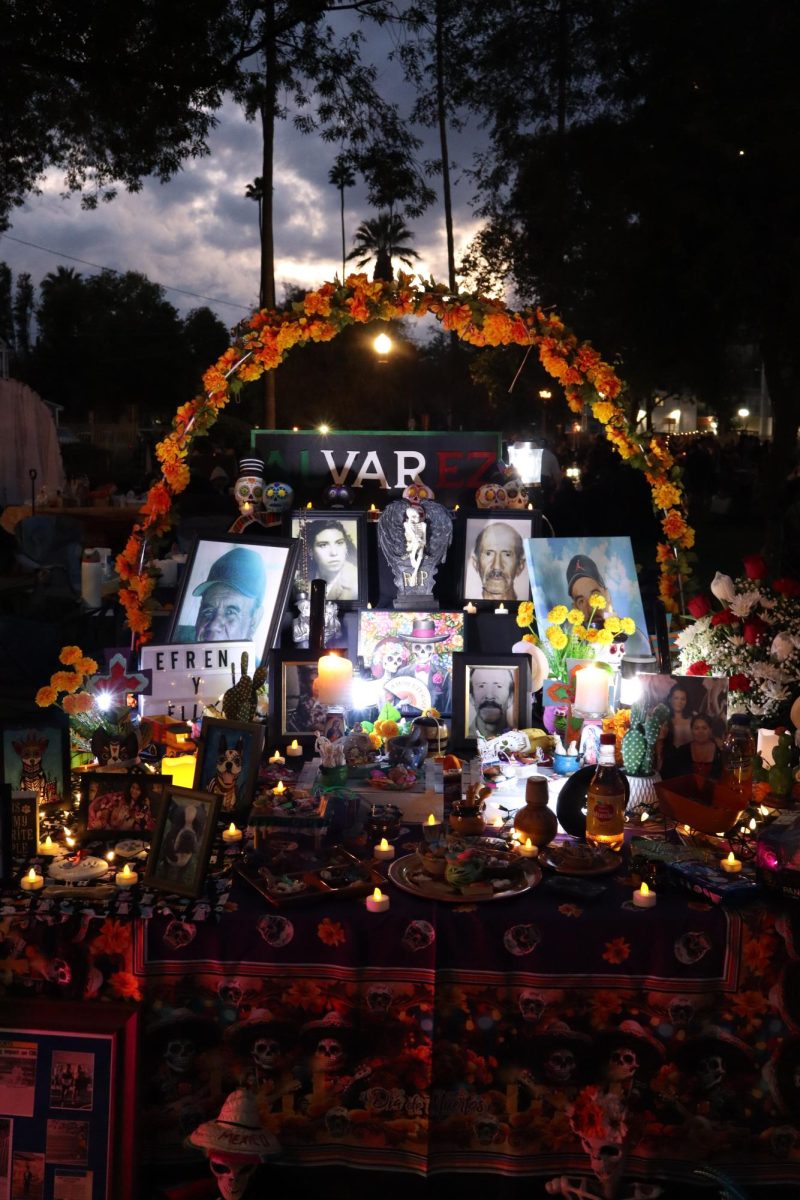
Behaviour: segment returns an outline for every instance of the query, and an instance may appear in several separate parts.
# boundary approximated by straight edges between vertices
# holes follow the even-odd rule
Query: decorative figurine
[[[768,778],[771,792],[775,797],[782,798],[789,796],[792,788],[792,774],[790,764],[791,756],[792,738],[790,733],[784,732],[779,735],[778,743],[773,749],[773,766],[769,769]]]
[[[294,496],[294,490],[289,484],[278,482],[273,482],[264,487],[263,498],[264,508],[269,512],[280,512],[287,511],[292,507]]]
[[[437,607],[432,591],[438,567],[444,559],[452,539],[452,521],[447,510],[435,501],[424,500],[417,504],[404,500],[390,502],[382,513],[377,524],[378,542],[382,553],[391,567],[397,591],[393,606],[397,609],[433,609]]]
[[[297,599],[298,616],[292,621],[292,636],[294,644],[299,647],[308,648],[310,629],[310,601],[306,593],[301,592]],[[342,630],[338,607],[334,601],[326,601],[324,608],[324,646],[336,645],[341,636]]]
[[[215,1178],[221,1200],[242,1200],[249,1186],[258,1164],[280,1153],[280,1145],[273,1135],[262,1126],[259,1116],[257,1101],[252,1092],[242,1088],[234,1091],[226,1099],[216,1119],[202,1123],[187,1138],[188,1143],[204,1151]]]
[[[239,464],[239,475],[234,486],[234,495],[241,515],[253,517],[256,511],[262,508],[264,492],[264,465],[263,460],[255,458],[243,458]]]
[[[267,671],[263,666],[256,667],[252,679],[248,674],[249,655],[244,651],[241,656],[241,671],[239,680],[223,694],[222,707],[225,718],[231,720],[250,722],[254,720],[258,702],[258,692],[266,681]]]

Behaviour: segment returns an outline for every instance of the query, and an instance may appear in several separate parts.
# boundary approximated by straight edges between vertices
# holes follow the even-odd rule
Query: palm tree
[[[342,281],[344,281],[346,270],[345,266],[346,258],[345,211],[345,189],[355,186],[355,175],[347,162],[340,158],[329,172],[329,182],[339,189],[341,200],[341,225],[342,247]]]
[[[254,179],[252,183],[248,184],[245,190],[245,197],[250,199],[256,202],[258,206],[258,224],[260,237],[262,229],[262,212],[263,190],[263,178],[259,176]]]
[[[375,218],[362,222],[356,231],[354,238],[354,249],[348,254],[347,259],[359,259],[357,266],[362,269],[373,257],[376,263],[372,279],[388,281],[393,279],[392,257],[395,257],[408,266],[413,266],[413,260],[419,257],[416,251],[406,244],[414,235],[399,215],[392,213],[381,213]]]

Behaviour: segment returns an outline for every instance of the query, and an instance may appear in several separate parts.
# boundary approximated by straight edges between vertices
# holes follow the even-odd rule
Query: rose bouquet
[[[773,720],[800,694],[800,582],[787,578],[768,580],[767,566],[762,556],[754,555],[744,559],[744,575],[735,579],[717,572],[709,590],[719,607],[705,594],[697,595],[687,604],[695,623],[678,633],[681,671],[686,675],[729,677],[729,714],[744,713]]]

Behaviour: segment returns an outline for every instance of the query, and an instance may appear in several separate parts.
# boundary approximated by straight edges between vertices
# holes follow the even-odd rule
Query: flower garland
[[[234,342],[204,375],[206,393],[180,406],[173,419],[171,432],[155,447],[163,476],[150,489],[128,542],[115,561],[121,582],[119,598],[138,646],[150,639],[152,596],[157,577],[147,543],[167,532],[172,523],[172,502],[189,484],[188,450],[194,438],[206,434],[234,394],[268,370],[275,370],[294,346],[330,341],[349,325],[433,314],[443,327],[473,346],[535,345],[544,368],[563,385],[569,408],[579,414],[587,403],[621,457],[644,472],[652,490],[654,507],[662,512],[663,541],[658,547],[661,597],[669,611],[677,611],[683,581],[691,575],[687,554],[694,543],[694,531],[686,522],[679,471],[665,446],[650,435],[637,432],[619,401],[624,386],[613,369],[588,343],[581,343],[556,314],[538,308],[508,311],[502,301],[469,294],[451,294],[445,286],[422,280],[417,288],[412,275],[400,274],[396,282],[370,281],[365,274],[350,275],[343,284],[330,281],[284,310],[260,310],[243,324]]]

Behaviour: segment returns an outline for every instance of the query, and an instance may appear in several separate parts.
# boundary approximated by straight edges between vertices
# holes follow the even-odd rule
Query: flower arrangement
[[[99,727],[112,736],[125,737],[132,730],[131,713],[125,703],[100,705],[98,694],[92,689],[92,678],[98,671],[98,662],[84,654],[79,646],[69,645],[60,649],[59,660],[67,669],[54,671],[49,683],[38,690],[35,697],[36,706],[44,708],[58,706],[69,716],[71,750],[74,755],[92,759],[91,736]],[[139,726],[139,739],[145,738],[150,725],[146,721]]]
[[[681,671],[686,675],[729,677],[729,714],[740,712],[773,720],[800,692],[800,582],[787,578],[768,580],[768,568],[760,554],[744,558],[744,575],[735,579],[717,572],[710,586],[711,595],[720,606],[716,609],[709,595],[697,594],[687,606],[695,622],[677,635]]]
[[[415,288],[413,276],[401,273],[395,282],[371,281],[363,274],[352,274],[343,282],[328,282],[283,310],[261,310],[240,326],[235,342],[204,375],[205,394],[179,407],[173,419],[171,432],[155,447],[163,476],[151,487],[125,548],[115,561],[122,584],[119,595],[137,645],[150,639],[152,596],[156,580],[152,543],[170,529],[173,499],[189,485],[187,454],[194,437],[207,433],[224,407],[246,382],[258,379],[266,370],[276,369],[293,346],[331,340],[350,324],[431,314],[463,340],[475,346],[535,345],[544,368],[562,384],[570,409],[580,413],[587,402],[620,456],[644,472],[651,487],[654,506],[663,514],[661,522],[665,540],[658,546],[661,597],[669,611],[677,611],[683,581],[691,574],[687,552],[694,544],[694,532],[687,523],[679,470],[662,441],[637,431],[620,400],[624,386],[612,367],[587,343],[581,343],[556,314],[535,307],[509,313],[502,301],[466,294],[451,294],[446,286],[423,280]]]
[[[601,656],[604,649],[622,635],[631,635],[635,630],[635,622],[629,617],[620,618],[613,614],[606,615],[601,626],[595,623],[596,616],[606,610],[608,602],[605,596],[595,592],[590,598],[590,611],[588,622],[579,609],[569,609],[564,605],[557,605],[548,612],[544,636],[539,639],[533,632],[534,611],[532,602],[523,602],[519,605],[516,622],[520,628],[528,628],[530,632],[522,638],[540,645],[547,658],[552,678],[567,682],[569,677],[568,660],[591,659]]]

